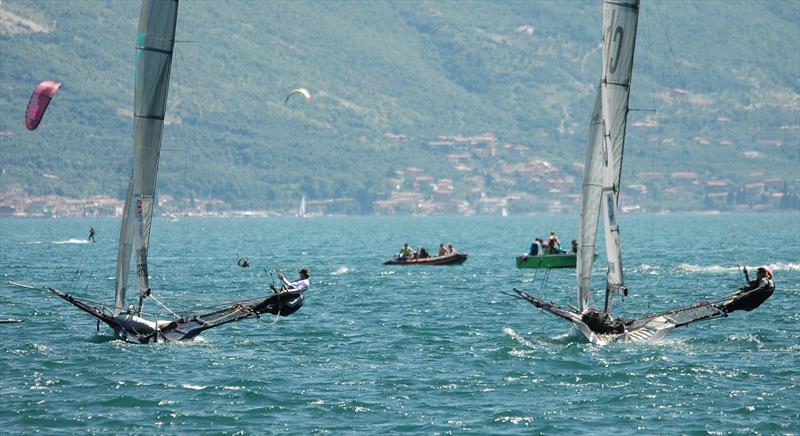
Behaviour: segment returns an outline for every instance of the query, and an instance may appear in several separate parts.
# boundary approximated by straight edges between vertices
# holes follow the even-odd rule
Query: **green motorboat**
[[[530,255],[524,254],[516,257],[516,264],[517,268],[576,268],[576,253],[566,253],[552,254],[548,253],[543,255]]]

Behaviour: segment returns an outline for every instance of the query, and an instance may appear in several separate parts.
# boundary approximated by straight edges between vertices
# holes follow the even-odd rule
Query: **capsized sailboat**
[[[144,299],[153,295],[150,287],[147,261],[158,167],[177,20],[178,0],[142,0],[136,45],[136,55],[134,111],[134,158],[133,173],[128,187],[120,231],[115,281],[115,305],[109,307],[75,297],[52,287],[49,291],[98,319],[109,326],[124,340],[137,343],[190,340],[205,330],[244,319],[256,317],[265,313],[284,316],[292,314],[303,305],[303,291],[279,292],[256,299],[217,305],[217,310],[182,317],[169,310],[174,318],[166,320],[144,318],[141,308]],[[125,301],[134,246],[136,259],[136,279],[139,292],[139,311]]]
[[[578,290],[578,308],[562,308],[517,289],[511,295],[525,300],[537,307],[569,321],[592,343],[601,345],[613,342],[645,342],[658,340],[673,329],[701,321],[725,316],[736,309],[752,310],[764,301],[748,302],[753,297],[741,293],[732,295],[727,301],[716,303],[706,302],[633,319],[612,317],[612,300],[615,295],[628,295],[628,288],[624,285],[618,216],[621,173],[639,7],[639,0],[603,0],[603,18],[602,79],[596,94],[589,132],[585,163],[577,254],[576,275]],[[603,216],[606,255],[608,264],[604,305],[602,310],[591,306],[591,276],[595,255],[595,246],[601,211]]]

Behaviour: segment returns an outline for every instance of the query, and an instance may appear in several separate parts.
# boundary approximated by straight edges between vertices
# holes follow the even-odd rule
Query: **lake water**
[[[173,309],[189,309],[264,295],[274,267],[293,275],[301,266],[311,270],[312,285],[303,308],[291,317],[248,320],[214,329],[189,344],[132,345],[115,339],[104,325],[97,334],[94,320],[58,298],[39,291],[9,286],[10,279],[42,287],[52,286],[95,301],[112,303],[118,219],[0,220],[0,318],[24,318],[23,324],[0,324],[0,433],[66,433],[79,432],[186,433],[196,431],[228,433],[473,433],[486,434],[546,432],[605,433],[704,433],[709,432],[800,433],[800,214],[725,214],[721,215],[626,215],[621,218],[624,270],[631,296],[615,304],[618,315],[633,316],[729,295],[743,280],[735,264],[773,266],[777,288],[773,297],[757,310],[679,329],[653,345],[617,344],[600,348],[568,334],[569,324],[501,292],[517,287],[563,305],[576,301],[574,270],[554,270],[550,274],[514,268],[514,256],[526,250],[532,238],[556,230],[566,243],[576,237],[576,217],[557,215],[521,217],[344,217],[243,219],[207,218],[156,219],[153,227],[150,260],[151,285],[158,299]],[[410,267],[381,265],[406,242],[435,249],[439,242],[452,242],[470,257],[462,266]],[[602,252],[595,267],[596,287],[601,288],[605,262]],[[84,243],[90,224],[97,229],[97,244]],[[237,257],[249,256],[252,268],[238,268]],[[146,309],[161,310],[150,300]]]

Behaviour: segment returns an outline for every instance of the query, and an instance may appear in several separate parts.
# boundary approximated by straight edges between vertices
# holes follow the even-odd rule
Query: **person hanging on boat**
[[[448,251],[444,244],[445,243],[440,243],[438,254],[438,256],[446,256],[448,253]]]
[[[746,284],[740,288],[739,292],[735,293],[727,300],[720,305],[719,309],[726,313],[729,313],[738,310],[750,311],[758,307],[772,295],[775,289],[772,270],[767,267],[759,267],[755,279],[751,281],[749,277],[747,268],[743,267],[743,272],[745,276]]]
[[[96,235],[95,229],[91,226],[90,225],[88,240],[94,243],[95,242],[95,233]]]
[[[309,289],[310,285],[310,276],[307,269],[303,268],[298,272],[299,276],[295,281],[289,282],[283,274],[278,273],[278,277],[281,282],[281,287],[279,291],[274,285],[270,284],[270,286],[275,293],[282,292],[298,292],[303,293]]]

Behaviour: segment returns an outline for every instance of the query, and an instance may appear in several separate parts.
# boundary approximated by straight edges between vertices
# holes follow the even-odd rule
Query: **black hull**
[[[432,257],[420,259],[407,259],[397,258],[385,261],[382,265],[458,265],[462,264],[466,261],[468,256],[467,254],[458,253],[452,255]]]
[[[161,342],[174,342],[191,340],[206,330],[226,324],[250,318],[257,318],[262,314],[288,316],[294,313],[302,307],[304,300],[303,292],[284,292],[268,296],[256,304],[231,303],[224,309],[208,313],[200,314],[168,321],[159,321],[157,327],[155,322],[121,314],[116,316],[104,307],[98,307],[53,288],[48,288],[51,292],[109,326],[123,339],[128,342],[143,344]]]

